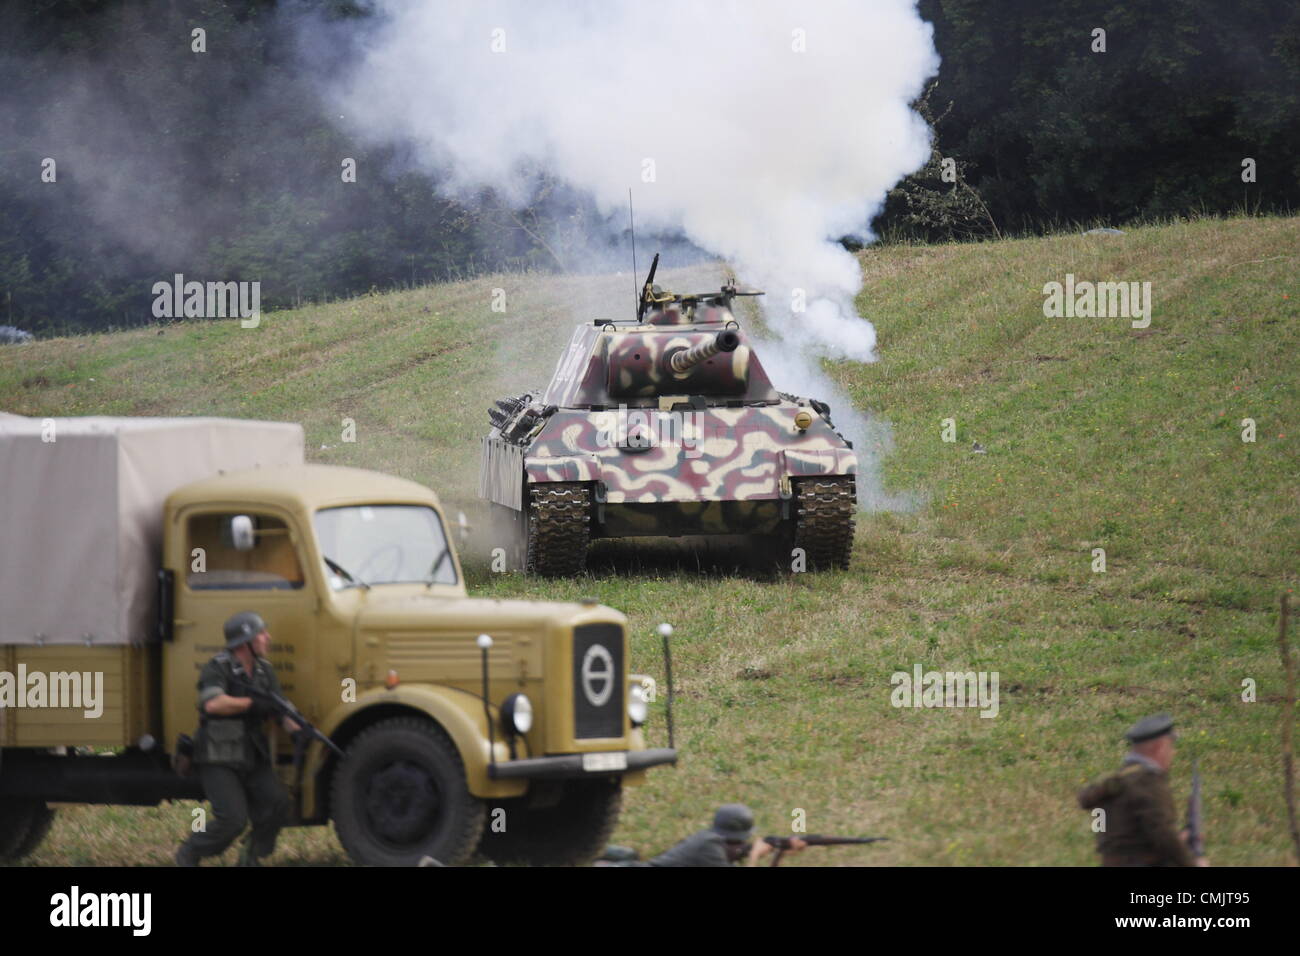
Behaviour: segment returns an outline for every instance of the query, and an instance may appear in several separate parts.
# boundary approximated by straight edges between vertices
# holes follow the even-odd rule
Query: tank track
[[[855,479],[851,476],[799,478],[794,484],[796,510],[793,545],[805,552],[808,570],[849,569],[851,557],[856,509]]]
[[[554,577],[580,574],[584,568],[590,537],[590,488],[583,483],[565,483],[532,484],[529,489],[531,504],[527,524],[526,572]]]

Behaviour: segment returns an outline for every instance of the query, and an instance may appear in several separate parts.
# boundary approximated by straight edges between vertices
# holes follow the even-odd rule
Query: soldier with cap
[[[773,851],[773,847],[762,840],[754,842],[754,818],[751,810],[742,804],[725,804],[718,809],[711,828],[696,832],[649,862],[649,866],[670,867],[717,867],[734,865],[747,856],[749,865],[755,865],[760,858]],[[788,852],[798,852],[808,844],[792,836]]]
[[[271,664],[264,658],[271,641],[263,620],[254,612],[240,612],[224,623],[225,647],[205,665],[198,680],[200,724],[194,743],[194,762],[204,792],[212,806],[212,817],[203,831],[194,833],[177,851],[176,860],[178,866],[197,866],[202,857],[221,854],[237,839],[251,819],[253,828],[241,856],[241,865],[257,865],[259,858],[272,854],[278,834],[289,813],[289,797],[274,771],[271,749],[262,725],[270,714],[247,693],[248,685],[277,694],[282,692]],[[300,730],[295,722],[285,718],[282,725],[291,733]]]
[[[1078,797],[1081,808],[1091,811],[1100,808],[1104,814],[1097,836],[1097,848],[1103,866],[1209,866],[1205,857],[1194,857],[1187,843],[1185,834],[1178,831],[1172,795],[1167,775],[1173,759],[1175,735],[1172,717],[1162,714],[1142,718],[1125,735],[1132,746],[1119,771],[1083,789]]]

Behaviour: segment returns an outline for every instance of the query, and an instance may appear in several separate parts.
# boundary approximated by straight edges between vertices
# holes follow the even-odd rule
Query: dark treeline
[[[512,208],[490,193],[449,199],[401,147],[357,144],[319,96],[320,82],[349,56],[349,37],[363,37],[372,16],[360,0],[190,0],[16,0],[0,3],[0,322],[44,334],[153,322],[151,285],[178,272],[194,279],[260,279],[263,308],[499,270],[589,267],[602,251],[625,259],[620,238],[585,199],[537,172],[535,194],[523,208]],[[1010,0],[920,0],[920,11],[934,26],[943,66],[920,106],[937,131],[932,163],[894,190],[873,228],[886,234],[941,239],[1049,229],[1076,222],[1124,223],[1153,217],[1240,209],[1287,210],[1300,206],[1300,5],[1286,0],[1150,0],[1128,3]],[[207,53],[192,51],[191,29],[205,28]],[[342,182],[342,159],[356,159],[356,183]],[[1245,158],[1257,162],[1257,183],[1241,181]],[[1106,52],[1093,52],[1095,28],[1105,29]],[[45,159],[54,159],[55,183],[43,181]],[[943,179],[944,159],[952,159],[957,182]]]
[[[151,285],[181,272],[189,280],[260,280],[262,308],[501,270],[567,267],[561,246],[595,213],[589,204],[540,174],[531,204],[511,209],[488,192],[457,201],[439,194],[437,178],[419,170],[401,146],[368,146],[354,140],[328,112],[317,89],[331,66],[321,56],[347,52],[335,39],[349,21],[364,22],[351,3],[301,5],[247,0],[20,2],[0,7],[0,323],[46,334],[153,322]],[[206,32],[206,53],[192,51],[191,29],[200,23]],[[343,159],[356,160],[356,182],[343,182]],[[54,159],[54,183],[42,180],[45,159]],[[311,37],[305,23],[334,31]]]
[[[1123,223],[1193,214],[1300,209],[1300,4],[1292,0],[1135,0],[1131,3],[1077,0],[919,0],[920,13],[935,26],[936,46],[944,62],[922,105],[937,134],[931,164],[893,192],[876,226],[899,234],[933,239],[1046,230],[1073,223]],[[956,184],[941,180],[941,158],[952,158],[960,174]],[[1255,160],[1255,182],[1243,182],[1243,160]]]

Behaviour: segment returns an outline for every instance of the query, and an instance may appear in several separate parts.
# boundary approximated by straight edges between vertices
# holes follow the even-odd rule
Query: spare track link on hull
[[[530,486],[530,514],[527,521],[527,545],[526,568],[528,572],[548,576],[562,576],[578,574],[584,569],[590,536],[590,488],[583,483],[547,483]]]
[[[856,509],[855,479],[851,476],[803,478],[795,482],[796,515],[795,520],[794,547],[804,549],[808,570],[848,569],[851,557]]]

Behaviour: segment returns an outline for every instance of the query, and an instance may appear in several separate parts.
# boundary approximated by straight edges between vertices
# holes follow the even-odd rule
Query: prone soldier
[[[725,804],[716,811],[712,827],[696,832],[648,862],[649,866],[666,867],[712,867],[731,866],[745,858],[751,867],[775,848],[764,840],[754,840],[754,818],[751,810],[742,804]],[[791,836],[786,852],[798,852],[806,846],[805,841]]]

